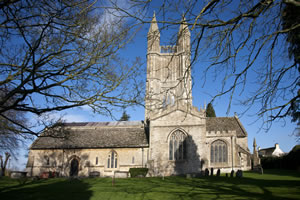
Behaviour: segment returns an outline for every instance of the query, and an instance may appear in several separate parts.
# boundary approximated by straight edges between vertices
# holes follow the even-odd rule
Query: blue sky
[[[279,143],[281,149],[285,152],[288,152],[297,144],[296,137],[292,135],[296,127],[296,123],[291,123],[290,117],[280,121],[274,121],[270,129],[266,132],[261,128],[263,124],[261,120],[259,120],[255,112],[259,105],[253,105],[253,108],[243,115],[240,115],[245,108],[240,105],[238,100],[242,97],[237,94],[234,97],[232,106],[229,113],[227,115],[228,100],[228,96],[224,96],[214,101],[213,105],[216,112],[217,116],[234,116],[235,111],[239,115],[240,119],[248,133],[248,146],[252,153],[253,149],[252,147],[253,139],[256,138],[257,145],[262,148],[273,147],[275,143]],[[219,91],[221,81],[215,81],[212,77],[208,77],[208,80],[203,87],[203,66],[207,65],[208,60],[204,57],[200,56],[198,61],[194,65],[192,70],[193,82],[193,105],[199,108],[211,101],[211,97]],[[124,49],[120,53],[120,55],[129,62],[134,60],[136,56],[141,58],[146,64],[147,33],[149,28],[149,24],[145,24],[132,42]],[[64,119],[69,122],[96,121],[113,121],[110,117],[98,115],[92,112],[93,111],[86,106],[82,108],[71,109],[60,113],[53,114],[54,117],[58,117],[60,114],[64,114]],[[131,116],[130,120],[144,120],[144,109],[141,105],[135,107],[127,108],[126,111]],[[161,32],[161,44],[164,45],[168,44],[168,40],[172,31],[175,30],[165,30]],[[27,150],[25,148],[20,151],[21,159],[17,162],[24,167],[26,160],[23,156]],[[242,95],[247,95],[254,88],[250,85]],[[116,118],[120,118],[122,111],[114,113]],[[145,73],[141,78],[145,80],[147,75]],[[144,64],[141,70],[145,71],[146,65]],[[161,16],[157,15],[158,20],[160,20]],[[252,75],[253,81],[256,78]],[[162,25],[158,24],[160,28]]]

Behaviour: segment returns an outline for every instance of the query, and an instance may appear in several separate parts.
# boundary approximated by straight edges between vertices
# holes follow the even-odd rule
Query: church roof
[[[123,148],[144,147],[148,147],[149,145],[146,133],[144,127],[143,122],[139,121],[134,121],[126,122],[101,122],[67,123],[62,124],[62,128],[51,132],[56,136],[54,137],[45,137],[47,133],[44,133],[41,137],[37,138],[30,148],[33,149],[56,149],[89,148]]]
[[[234,117],[207,117],[206,120],[206,131],[210,132],[213,131],[215,132],[220,131],[220,132],[225,131],[236,131],[237,137],[246,137],[247,135],[247,133],[245,129],[237,117],[236,116]]]

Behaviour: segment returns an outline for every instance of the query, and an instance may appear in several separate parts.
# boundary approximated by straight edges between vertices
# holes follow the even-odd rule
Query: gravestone
[[[205,171],[201,170],[201,171],[200,173],[203,178],[205,175]]]
[[[206,167],[205,172],[205,176],[209,176],[209,171]]]
[[[218,169],[216,175],[218,177],[220,177],[220,169]]]
[[[230,174],[230,177],[234,177],[234,170],[232,170]]]
[[[211,176],[215,175],[214,174],[214,168],[211,168]]]
[[[242,178],[243,176],[243,171],[242,170],[238,170],[236,173],[236,177],[238,178]]]

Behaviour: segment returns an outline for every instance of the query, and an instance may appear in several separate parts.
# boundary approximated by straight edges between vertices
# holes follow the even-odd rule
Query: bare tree
[[[241,104],[245,105],[245,110],[254,109],[258,116],[264,121],[267,129],[273,120],[285,118],[295,112],[299,112],[299,54],[289,54],[288,48],[292,45],[290,38],[291,34],[298,37],[300,28],[299,17],[300,1],[292,0],[251,0],[236,1],[232,0],[184,1],[180,0],[174,1],[165,0],[160,2],[144,1],[128,1],[131,7],[137,8],[129,11],[122,8],[113,0],[110,8],[122,12],[124,16],[133,18],[140,24],[149,24],[154,10],[158,18],[157,22],[160,26],[160,30],[167,29],[169,34],[173,26],[178,30],[179,24],[184,23],[188,25],[192,36],[192,51],[191,66],[199,62],[204,75],[203,84],[208,79],[221,80],[219,91],[212,96],[211,102],[222,96],[228,97],[229,101],[228,108],[229,112],[234,99],[238,99]],[[285,10],[288,4],[294,11],[294,17],[282,17],[290,13]],[[299,38],[294,43],[292,50],[299,53],[299,45],[295,45]],[[177,43],[177,35],[173,34],[170,43]],[[181,20],[183,14],[185,21]],[[258,109],[254,105],[260,105]],[[197,75],[194,79],[201,77]]]
[[[0,117],[0,154],[5,152],[9,152],[15,159],[16,157],[16,151],[19,147],[24,145],[24,142],[28,139],[32,139],[31,135],[26,134],[22,134],[23,132],[23,127],[29,127],[27,119],[24,112],[13,110],[12,109],[5,112],[4,111]],[[8,91],[0,89],[0,100],[5,97]],[[8,119],[13,119],[14,121],[13,123],[11,120]],[[7,105],[11,102],[6,102]],[[20,124],[22,127],[21,127],[17,124]]]
[[[73,1],[65,0],[61,1],[49,0],[33,1],[35,0],[17,1],[6,0],[0,2],[0,89],[7,91],[5,96],[0,97],[0,117],[13,124],[23,133],[27,133],[39,136],[40,132],[35,130],[30,127],[19,122],[14,116],[7,114],[9,112],[28,112],[41,116],[53,112],[88,105],[97,113],[110,115],[113,108],[121,108],[140,103],[143,92],[139,82],[140,64],[139,59],[127,65],[118,55],[118,51],[126,45],[131,40],[135,33],[136,27],[132,26],[127,19],[116,17],[113,12],[108,12],[98,1],[78,0]],[[42,126],[49,126],[49,123],[43,122]]]
[[[5,159],[1,154],[0,157],[0,162],[1,172],[0,176],[4,176],[5,174],[7,164],[10,157],[10,154],[7,152],[5,152]]]

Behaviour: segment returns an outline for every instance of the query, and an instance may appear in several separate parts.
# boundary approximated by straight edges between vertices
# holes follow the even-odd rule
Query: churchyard
[[[116,179],[112,185],[112,178],[88,178],[76,179],[58,178],[34,180],[28,179],[10,179],[6,177],[0,179],[0,200],[12,199],[33,200],[37,199],[48,200],[57,200],[61,199],[66,200],[94,200],[99,199],[103,200],[108,199],[150,199],[161,200],[192,199],[247,199],[251,200],[266,199],[278,200],[284,199],[289,200],[296,199],[300,199],[300,173],[295,171],[281,170],[266,170],[263,175],[252,172],[243,172],[243,178],[229,177],[222,173],[220,177],[213,176],[198,178],[174,177],[138,178]]]

